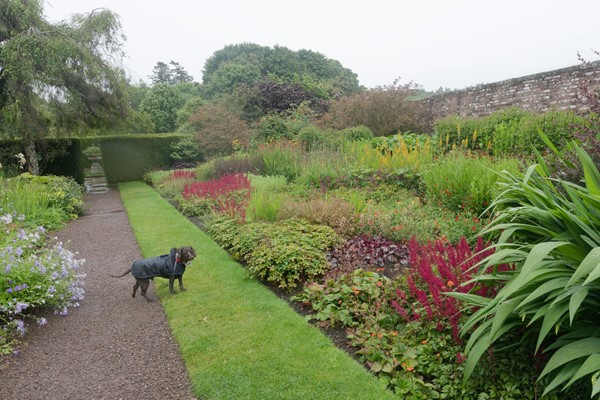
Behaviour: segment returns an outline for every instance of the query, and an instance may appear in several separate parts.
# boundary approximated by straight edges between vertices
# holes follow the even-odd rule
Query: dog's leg
[[[145,281],[140,282],[141,294],[148,302],[152,302],[152,299],[149,298],[146,293],[149,286],[149,280],[145,280]]]
[[[186,291],[186,290],[183,286],[182,280],[182,276],[178,276],[178,280],[180,289],[182,291]]]
[[[174,277],[172,276],[170,277],[169,278],[169,290],[171,294],[175,294],[174,287]]]
[[[140,286],[138,281],[136,279],[136,282],[133,287],[132,297],[134,298],[136,295],[137,290],[139,286]]]

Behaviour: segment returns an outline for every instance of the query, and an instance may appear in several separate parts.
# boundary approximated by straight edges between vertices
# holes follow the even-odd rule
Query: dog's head
[[[194,248],[189,246],[185,246],[178,249],[176,253],[176,256],[181,262],[186,263],[192,261],[196,256],[196,252]]]

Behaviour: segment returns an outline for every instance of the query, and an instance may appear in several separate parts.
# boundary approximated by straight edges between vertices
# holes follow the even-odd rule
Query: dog
[[[150,281],[156,276],[169,279],[169,290],[171,294],[175,294],[174,285],[175,278],[178,279],[180,290],[183,291],[187,290],[183,287],[182,278],[186,268],[186,264],[192,261],[196,256],[196,252],[193,247],[187,246],[176,249],[172,248],[169,254],[162,255],[157,257],[136,260],[129,269],[120,275],[116,275],[108,274],[112,277],[119,278],[131,273],[136,281],[133,287],[132,297],[135,297],[138,287],[141,288],[141,294],[148,302],[152,301],[146,294]]]

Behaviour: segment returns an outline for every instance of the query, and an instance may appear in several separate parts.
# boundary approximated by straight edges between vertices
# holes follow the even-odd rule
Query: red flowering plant
[[[326,280],[324,284],[311,284],[295,299],[310,305],[315,313],[310,317],[320,326],[342,325],[346,330],[351,344],[356,348],[359,359],[372,371],[388,382],[389,387],[404,398],[448,398],[477,399],[480,394],[495,392],[509,397],[519,391],[523,398],[533,398],[534,380],[527,352],[513,352],[509,358],[488,354],[486,366],[464,386],[462,381],[464,366],[464,345],[458,336],[460,325],[469,311],[445,293],[471,291],[483,295],[493,295],[495,288],[471,284],[471,266],[491,253],[480,238],[471,248],[464,238],[455,245],[440,241],[421,245],[414,239],[408,243],[410,258],[409,266],[404,268],[405,273],[392,280],[380,275],[384,268],[371,272],[358,269],[334,279]],[[519,360],[519,367],[514,367],[515,360]]]
[[[414,238],[408,242],[410,262],[405,274],[392,282],[397,287],[388,289],[387,307],[380,307],[379,315],[386,315],[385,319],[366,321],[349,334],[353,345],[360,348],[361,359],[374,371],[387,377],[394,391],[407,397],[422,398],[432,398],[445,394],[447,398],[475,399],[482,393],[498,392],[510,395],[519,392],[526,398],[533,398],[535,384],[533,370],[527,352],[517,347],[508,358],[490,352],[486,358],[486,366],[464,386],[462,382],[465,358],[464,346],[459,335],[461,325],[471,313],[472,309],[466,308],[457,299],[448,296],[448,292],[473,293],[483,296],[493,297],[499,288],[492,286],[486,286],[472,281],[474,272],[473,266],[493,252],[480,237],[472,247],[464,237],[456,245],[440,240],[421,245]],[[383,325],[384,321],[398,321],[393,328]],[[516,359],[522,360],[522,367],[513,367]],[[501,265],[499,271],[511,268],[506,265]],[[517,342],[519,338],[512,338],[512,343]],[[396,320],[394,313],[401,318]]]
[[[486,296],[494,289],[484,286],[474,287],[475,283],[468,283],[472,277],[472,268],[475,264],[491,254],[491,250],[487,249],[482,239],[478,238],[476,243],[472,249],[464,237],[454,246],[441,240],[421,245],[413,238],[408,243],[411,267],[407,271],[403,284],[396,289],[397,299],[390,302],[396,310],[407,322],[421,321],[435,323],[438,330],[442,331],[448,328],[452,333],[452,337],[457,343],[461,342],[459,335],[459,322],[463,315],[459,300],[443,294],[447,292],[455,292],[468,293],[473,291],[482,296]]]
[[[209,181],[197,182],[188,183],[184,185],[182,196],[179,200],[179,204],[181,209],[184,214],[201,216],[213,212],[231,217],[232,219],[245,220],[246,207],[248,206],[251,190],[250,179],[244,174],[235,174],[231,175],[225,175],[217,179]]]
[[[169,179],[194,179],[196,176],[195,170],[187,170],[177,169],[170,172]]]

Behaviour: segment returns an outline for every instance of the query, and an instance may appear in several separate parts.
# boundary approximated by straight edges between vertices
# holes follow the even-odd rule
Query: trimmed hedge
[[[104,136],[80,138],[60,139],[52,138],[37,140],[36,147],[40,160],[41,174],[48,175],[69,176],[74,178],[78,183],[83,184],[84,180],[84,168],[89,167],[90,163],[81,151],[92,145],[98,145],[101,150],[103,168],[109,183],[116,183],[143,179],[143,175],[149,171],[172,166],[174,161],[170,155],[172,143],[190,136],[185,134],[140,134],[121,136]],[[23,141],[16,139],[0,140],[0,163],[9,175],[18,173],[15,155],[19,153],[25,153]]]
[[[144,174],[152,170],[170,167],[174,161],[170,155],[172,143],[189,136],[184,134],[141,134],[139,135],[113,136],[90,138],[84,139],[90,144],[94,143],[100,146],[104,171],[108,182],[113,183],[141,180]]]
[[[47,175],[68,176],[73,178],[80,184],[84,182],[83,162],[81,151],[81,143],[80,139],[64,139],[51,138],[36,140],[36,149],[40,158],[39,162],[41,173]],[[19,172],[16,167],[16,160],[15,155],[19,153],[25,153],[25,145],[21,140],[13,139],[0,140],[0,163],[10,176],[11,172],[15,173]]]

